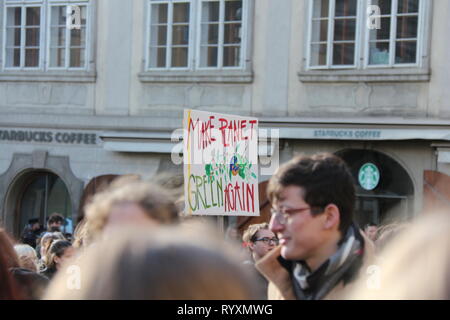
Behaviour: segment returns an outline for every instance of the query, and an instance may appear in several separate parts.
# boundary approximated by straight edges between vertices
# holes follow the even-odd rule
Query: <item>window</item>
[[[385,65],[390,66],[404,64],[416,64],[418,60],[419,10],[419,0],[372,0],[370,4],[379,6],[381,15],[380,18],[380,29],[370,30],[369,35],[368,55],[369,59],[368,64],[373,66],[376,65]]]
[[[148,44],[146,70],[176,70],[241,69],[245,68],[246,40],[246,32],[247,28],[245,14],[248,9],[248,0],[149,0],[149,30],[147,42]]]
[[[422,43],[421,28],[424,12],[422,0],[310,0],[310,21],[308,51],[308,69],[345,69],[353,68],[360,69],[382,67],[418,67],[420,63],[420,52]],[[375,28],[369,28],[371,19],[376,19]],[[375,14],[371,13],[372,8],[376,8]]]
[[[166,68],[177,67],[179,68],[188,67],[189,56],[190,14],[191,9],[189,1],[178,2],[170,1],[152,1],[151,8],[150,43],[149,58],[150,68]]]
[[[80,3],[76,5],[79,9],[80,19],[80,23],[79,28],[67,28],[67,16],[73,9],[65,5],[61,5],[59,4],[50,6],[49,47],[49,56],[50,68],[86,68],[86,48],[87,44],[86,40],[87,30],[87,6]]]
[[[357,0],[313,0],[311,44],[311,61],[310,65],[313,67],[349,66],[354,66],[355,62],[357,26]]]
[[[5,25],[6,50],[5,67],[27,67],[25,68],[39,67],[41,51],[40,49],[41,45],[40,35],[41,37],[41,22],[42,10],[41,6],[6,6],[6,27]]]
[[[242,1],[202,1],[201,15],[200,50],[200,54],[199,61],[200,67],[237,67],[241,66],[241,52],[242,36],[241,32],[242,26]]]
[[[14,70],[49,70],[53,69],[57,70],[76,69],[83,70],[87,69],[88,53],[88,28],[89,0],[71,1],[43,0],[4,0],[4,25],[3,68]]]

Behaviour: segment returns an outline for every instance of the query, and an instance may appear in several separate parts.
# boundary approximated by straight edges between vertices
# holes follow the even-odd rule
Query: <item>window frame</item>
[[[87,71],[89,67],[89,62],[90,40],[91,34],[90,30],[91,20],[92,20],[90,15],[91,9],[91,1],[76,0],[62,1],[54,0],[50,0],[47,8],[46,33],[46,70],[54,70],[63,71],[61,70],[69,71],[74,70]],[[65,59],[65,67],[51,67],[51,61],[50,63],[51,55],[51,30],[52,26],[51,22],[51,11],[53,7],[68,6],[68,5],[75,6],[86,6],[86,21],[85,50],[84,56],[85,66],[79,67],[70,67],[70,54],[66,51],[70,51],[71,46],[70,44],[71,30],[66,28],[65,33],[65,44],[64,49],[66,50]]]
[[[328,64],[332,58],[332,52],[327,52],[327,66],[311,66],[312,57],[311,53],[313,25],[313,18],[314,0],[308,0],[308,6],[306,36],[307,40],[305,54],[304,72],[299,73],[300,80],[307,82],[320,79],[314,76],[310,77],[315,72],[325,72],[327,71],[334,72],[323,76],[329,77],[325,81],[330,82],[334,82],[336,78],[328,76],[341,73],[349,79],[354,75],[367,73],[370,79],[374,79],[375,73],[383,70],[398,70],[386,72],[398,75],[401,70],[405,70],[406,74],[413,74],[412,70],[422,69],[417,73],[419,81],[423,80],[423,75],[430,71],[425,71],[429,66],[428,57],[423,53],[428,52],[428,43],[430,39],[428,30],[430,21],[431,3],[421,0],[419,0],[416,63],[400,64],[395,64],[395,54],[394,50],[390,50],[390,59],[394,58],[394,64],[373,65],[369,64],[370,36],[370,30],[366,27],[367,19],[367,14],[365,9],[371,4],[372,0],[357,0],[357,4],[355,56],[355,64],[344,66]],[[389,41],[390,45],[395,44],[397,39],[392,37],[396,34],[397,12],[398,0],[392,0],[391,15],[391,26]],[[334,18],[332,21],[330,16],[335,7],[335,0],[329,0],[328,29],[327,50],[329,47],[331,35],[334,33]],[[383,77],[378,77],[376,81],[383,81]],[[392,23],[395,19],[395,27]],[[393,16],[394,8],[396,13]],[[423,62],[423,58],[428,58]]]
[[[40,41],[40,66],[31,68],[6,67],[6,29],[7,9],[0,16],[0,81],[37,82],[44,82],[48,81],[59,82],[81,82],[92,83],[96,81],[95,58],[96,25],[94,20],[97,15],[97,0],[14,0],[12,1],[0,0],[0,7],[3,8],[19,6],[41,6]],[[85,64],[83,67],[50,67],[50,11],[52,6],[57,6],[78,5],[76,4],[87,5],[86,21]]]
[[[241,32],[242,36],[241,38],[239,59],[241,63],[241,66],[224,67],[223,64],[224,49],[225,47],[224,42],[225,24],[226,26],[225,17],[225,4],[226,0],[220,0],[219,5],[219,26],[218,51],[218,55],[217,59],[218,63],[218,67],[202,67],[200,58],[201,54],[201,42],[202,32],[201,28],[202,24],[201,18],[202,14],[202,4],[205,2],[212,2],[214,1],[202,0],[196,0],[200,5],[197,6],[196,20],[194,21],[196,25],[196,33],[195,50],[196,56],[195,61],[197,70],[243,70],[245,63],[245,52],[246,52],[248,21],[244,24],[244,18],[248,16],[248,0],[242,0],[242,16],[240,21],[241,25]]]
[[[188,67],[178,68],[168,67],[162,68],[150,68],[150,57],[149,53],[150,47],[151,5],[154,3],[165,3],[169,2],[165,0],[158,1],[146,0],[145,19],[145,25],[146,29],[144,33],[145,38],[143,42],[145,47],[143,51],[144,57],[142,67],[143,71],[139,75],[139,79],[143,82],[175,82],[186,83],[190,82],[207,83],[211,82],[228,83],[251,83],[253,79],[251,60],[252,26],[253,24],[254,0],[243,0],[241,26],[242,39],[240,45],[240,61],[241,65],[237,67],[224,67],[218,64],[218,67],[201,67],[200,62],[201,28],[201,12],[203,0],[189,0],[190,5],[189,38]],[[224,6],[225,0],[220,0],[220,5]],[[223,28],[224,24],[222,20],[219,28]],[[220,32],[219,30],[219,37],[223,37]]]
[[[315,70],[344,69],[358,68],[360,58],[359,55],[361,43],[359,40],[361,31],[360,23],[358,23],[360,16],[361,4],[359,0],[356,0],[357,5],[355,23],[355,46],[354,63],[351,65],[334,65],[332,59],[333,61],[334,36],[336,16],[335,17],[336,0],[329,0],[329,10],[327,18],[328,22],[327,31],[327,47],[326,66],[311,66],[311,47],[313,43],[312,41],[313,23],[314,0],[309,0],[308,9],[308,20],[307,55],[307,65],[308,69]],[[342,16],[337,20],[347,18],[346,16]]]
[[[20,71],[29,70],[33,71],[41,70],[45,60],[44,57],[45,54],[43,48],[44,38],[42,34],[43,26],[43,21],[45,21],[45,12],[43,2],[43,0],[39,0],[34,2],[20,1],[7,1],[5,0],[1,7],[4,8],[2,26],[1,30],[2,34],[2,60],[1,69],[7,71],[11,70],[16,71]],[[25,22],[26,18],[26,9],[32,7],[39,7],[40,11],[39,38],[39,52],[38,67],[26,67],[25,64],[26,36],[26,26]],[[21,7],[21,13],[20,34],[21,38],[20,43],[20,67],[7,67],[7,34],[7,14],[8,8],[16,8]]]
[[[151,71],[174,70],[190,70],[192,61],[192,49],[191,49],[193,38],[193,27],[189,20],[188,25],[189,34],[188,53],[188,62],[186,67],[177,67],[167,66],[173,64],[171,63],[172,57],[172,48],[173,14],[173,3],[189,3],[189,10],[190,20],[194,12],[191,0],[176,0],[172,1],[164,0],[147,0],[147,7],[145,11],[147,12],[146,26],[145,49],[145,70]],[[150,41],[152,21],[151,20],[152,8],[152,4],[168,4],[168,13],[166,41],[166,67],[150,67],[150,53],[151,41]]]
[[[425,6],[423,0],[419,0],[418,11],[417,15],[418,19],[418,23],[416,45],[416,63],[395,63],[395,47],[398,39],[396,35],[398,19],[398,0],[392,0],[392,4],[390,16],[390,26],[391,26],[389,42],[389,63],[387,64],[373,65],[369,64],[370,58],[370,29],[365,28],[364,46],[365,50],[364,55],[364,69],[401,68],[417,68],[421,67],[421,59],[423,48],[423,43],[425,40],[425,35],[423,31],[423,26],[425,18]],[[367,0],[367,5],[370,5],[373,0]],[[367,16],[364,14],[364,21],[367,21]],[[402,16],[407,16],[407,14],[399,14]]]

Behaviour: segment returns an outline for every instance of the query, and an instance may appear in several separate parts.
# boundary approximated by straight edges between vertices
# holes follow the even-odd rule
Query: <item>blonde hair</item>
[[[219,241],[207,239],[204,235],[198,233],[199,228],[190,228],[190,231],[179,227],[161,227],[150,233],[146,230],[141,228],[125,229],[117,229],[112,233],[108,233],[108,238],[98,242],[93,246],[88,247],[78,262],[78,266],[83,274],[79,290],[69,290],[66,285],[67,276],[65,272],[61,272],[50,286],[46,299],[90,300],[95,299],[120,300],[133,300],[138,299],[161,300],[168,299],[172,300],[223,299],[250,299],[254,297],[254,287],[245,270],[243,270],[237,260],[224,249],[218,245]]]
[[[50,232],[45,234],[44,235],[41,240],[40,245],[41,243],[41,258],[44,264],[48,264],[47,263],[46,259],[48,251],[54,241],[61,240],[66,240],[63,235],[59,232],[55,232],[51,233]]]
[[[74,248],[79,249],[83,248],[85,244],[85,240],[88,234],[86,219],[83,219],[83,220],[79,222],[75,229],[73,236],[73,243],[72,243]]]
[[[377,232],[377,238],[375,241],[376,249],[377,253],[381,253],[386,250],[386,249],[403,231],[407,230],[407,223],[393,223],[391,224],[385,225],[379,228]]]
[[[35,249],[34,249],[30,246],[26,244],[18,244],[13,246],[16,252],[19,259],[19,263],[21,267],[34,272],[38,272],[39,268],[37,255]]]
[[[109,215],[113,207],[118,205],[130,203],[136,204],[145,211],[150,218],[164,224],[170,224],[178,221],[178,212],[172,199],[165,190],[158,186],[147,182],[129,178],[125,178],[125,180],[119,179],[112,185],[104,191],[95,195],[90,203],[86,206],[86,230],[84,230],[84,241],[91,241],[98,237],[102,232],[107,224]]]
[[[257,234],[260,230],[267,229],[268,231],[269,227],[268,223],[262,223],[260,224],[256,224],[250,225],[244,233],[243,236],[243,240],[245,243],[254,242],[255,239]]]
[[[406,227],[405,231],[400,234],[386,250],[383,255],[383,259],[377,267],[377,273],[373,279],[378,281],[379,287],[368,286],[368,283],[360,283],[351,297],[353,299],[403,299],[407,300],[438,299],[450,299],[450,216],[447,212],[442,214],[432,214],[419,218],[411,225]]]

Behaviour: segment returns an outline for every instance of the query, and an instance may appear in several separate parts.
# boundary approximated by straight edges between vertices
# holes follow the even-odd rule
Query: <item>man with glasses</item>
[[[268,282],[254,267],[255,262],[257,262],[278,245],[278,239],[274,233],[269,229],[269,225],[267,223],[255,224],[249,226],[243,235],[243,241],[246,246],[249,250],[253,261],[247,261],[243,263],[251,267],[255,273],[259,286],[258,285],[259,297],[261,299],[267,299],[267,294]]]
[[[267,192],[272,205],[272,213],[270,228],[280,238],[280,246],[273,250],[257,263],[256,267],[263,273],[269,281],[268,299],[300,299],[304,300],[341,299],[346,297],[359,275],[366,274],[366,268],[371,264],[374,250],[372,242],[368,240],[353,222],[353,212],[355,197],[353,178],[346,164],[339,158],[330,154],[320,154],[309,157],[297,157],[281,167],[270,180]]]

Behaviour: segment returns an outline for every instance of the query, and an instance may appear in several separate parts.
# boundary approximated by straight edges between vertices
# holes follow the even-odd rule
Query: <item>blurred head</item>
[[[446,212],[441,214],[428,214],[417,219],[410,225],[403,225],[403,231],[394,237],[383,253],[383,258],[372,274],[372,282],[361,281],[350,299],[366,299],[387,300],[396,299],[407,300],[450,299],[450,215]]]
[[[40,243],[41,247],[40,248],[40,257],[45,258],[50,247],[53,242],[57,240],[65,240],[64,236],[59,232],[46,232],[42,237]]]
[[[355,197],[355,193],[352,175],[343,160],[332,154],[317,154],[319,155],[297,157],[279,168],[269,181],[268,190],[268,197],[272,205],[272,217],[270,225],[271,230],[278,235],[282,247],[281,254],[286,260],[303,260],[307,261],[323,253],[323,248],[333,243],[337,243],[343,238],[352,222]]]
[[[51,245],[47,253],[46,260],[46,268],[53,270],[59,270],[64,263],[68,260],[72,258],[75,252],[75,250],[72,246],[70,242],[65,240],[55,240]]]
[[[31,230],[36,231],[40,229],[40,226],[39,219],[33,218],[28,221],[29,227],[30,225]]]
[[[86,208],[87,229],[85,238],[95,238],[101,235],[104,230],[131,225],[139,226],[143,225],[152,226],[163,224],[170,224],[178,221],[178,212],[172,199],[166,191],[158,186],[146,182],[133,180],[124,184],[114,185],[103,192],[95,195],[92,201]]]
[[[0,293],[0,300],[14,300],[23,298],[18,285],[15,280],[12,276],[10,269],[18,267],[18,259],[16,254],[13,248],[11,239],[8,235],[4,229],[0,229]]]
[[[376,224],[372,223],[365,225],[364,231],[366,235],[370,240],[375,241],[377,237],[378,227]]]
[[[57,232],[63,230],[61,229],[65,221],[64,217],[61,215],[57,213],[52,213],[54,214],[51,214],[47,222],[47,227],[50,232]]]
[[[31,246],[24,244],[19,244],[14,246],[14,250],[15,250],[19,259],[19,263],[22,268],[35,272],[38,272],[38,260],[36,252]]]
[[[240,241],[239,240],[240,237],[239,232],[235,225],[231,225],[227,227],[225,234],[225,239],[228,240],[236,241],[236,240]]]
[[[180,227],[166,229],[162,227],[150,232],[144,228],[135,227],[129,230],[115,230],[108,234],[108,238],[98,242],[93,246],[88,247],[78,262],[82,276],[80,290],[71,290],[66,287],[67,276],[65,272],[59,274],[49,289],[46,299],[93,299],[132,300],[139,299],[162,300],[169,299],[173,300],[222,299],[251,299],[253,295],[253,285],[238,262],[217,246],[213,245],[214,241],[204,240],[202,234],[185,233]]]
[[[79,222],[74,231],[73,238],[73,247],[77,249],[82,248],[84,247],[85,243],[85,239],[87,236],[87,228],[86,219],[84,219]]]
[[[377,235],[375,243],[377,252],[378,254],[382,254],[390,244],[392,244],[397,237],[404,231],[407,230],[407,223],[394,223],[388,224],[380,227],[377,231]]]
[[[153,179],[152,177],[152,182],[160,186],[166,190],[170,195],[174,201],[177,208],[178,212],[182,212],[184,209],[184,177],[183,173],[164,172],[157,174]]]
[[[13,239],[11,237],[5,230],[0,228],[0,249],[4,254],[7,269],[8,268],[18,268],[20,265],[18,257],[13,247],[14,243]]]
[[[269,225],[267,223],[258,224],[250,225],[244,233],[243,240],[247,245],[252,254],[254,260],[256,261],[260,259],[266,255],[270,251],[275,248],[278,244],[278,239],[274,233],[269,229]]]

